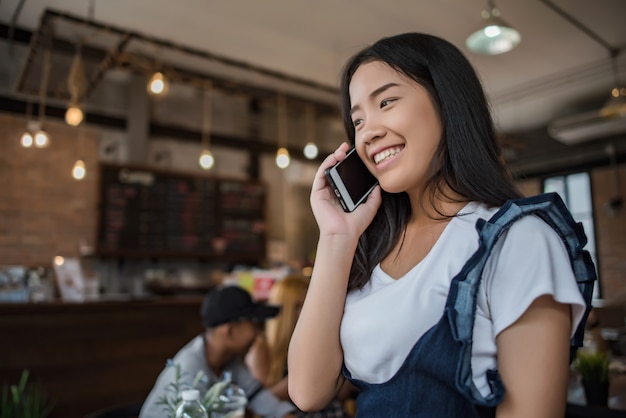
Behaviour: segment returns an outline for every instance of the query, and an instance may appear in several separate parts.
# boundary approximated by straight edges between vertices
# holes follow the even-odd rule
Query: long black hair
[[[355,132],[350,113],[349,85],[354,74],[361,65],[374,61],[380,61],[423,86],[429,94],[442,123],[442,137],[429,168],[429,177],[427,184],[431,207],[443,217],[448,217],[438,211],[435,202],[440,197],[455,200],[445,192],[450,190],[464,201],[479,201],[491,206],[500,206],[508,199],[522,197],[505,165],[497,139],[489,106],[480,81],[474,69],[462,52],[449,42],[435,36],[418,33],[407,33],[384,38],[354,55],[346,64],[342,73],[340,90],[343,121],[349,139],[354,143]],[[368,281],[375,265],[382,261],[402,238],[411,215],[411,205],[407,193],[389,193],[382,191],[382,204],[376,216],[359,240],[350,275],[348,290],[360,288]]]

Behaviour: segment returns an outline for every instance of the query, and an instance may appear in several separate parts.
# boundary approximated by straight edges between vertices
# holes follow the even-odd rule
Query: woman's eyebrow
[[[376,89],[369,94],[370,99],[375,97],[381,93],[392,87],[398,86],[398,84],[393,82],[384,85]],[[351,115],[357,110],[360,108],[357,104],[350,109],[350,113]]]

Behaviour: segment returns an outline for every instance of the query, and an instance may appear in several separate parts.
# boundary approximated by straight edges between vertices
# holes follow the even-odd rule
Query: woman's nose
[[[365,144],[369,144],[383,137],[384,137],[386,131],[381,123],[374,119],[375,120],[370,119],[363,128],[361,133],[360,138]]]

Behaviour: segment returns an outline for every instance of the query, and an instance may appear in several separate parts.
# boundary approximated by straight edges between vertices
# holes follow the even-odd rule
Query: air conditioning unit
[[[556,119],[548,125],[548,132],[550,136],[559,141],[569,145],[591,140],[603,138],[621,134],[626,134],[626,112],[616,112],[609,114],[602,110],[596,110],[573,115]]]

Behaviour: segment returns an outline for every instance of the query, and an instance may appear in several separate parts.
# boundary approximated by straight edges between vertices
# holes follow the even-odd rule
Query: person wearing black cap
[[[201,371],[203,375],[199,383],[194,387],[203,393],[220,380],[224,372],[231,372],[232,382],[244,390],[248,398],[248,409],[263,417],[295,417],[296,408],[290,402],[280,401],[257,380],[253,376],[242,359],[250,348],[261,329],[260,324],[278,314],[280,307],[253,301],[249,293],[238,286],[225,286],[214,289],[208,293],[204,300],[200,311],[205,331],[187,344],[172,358],[172,363],[180,366],[182,386],[191,386],[191,382]],[[144,402],[139,418],[160,418],[165,416],[166,412],[165,406],[159,403],[163,396],[171,394],[171,385],[176,379],[176,368],[168,366],[160,373],[152,390]]]

